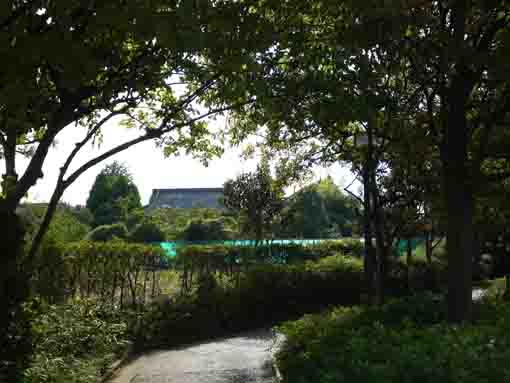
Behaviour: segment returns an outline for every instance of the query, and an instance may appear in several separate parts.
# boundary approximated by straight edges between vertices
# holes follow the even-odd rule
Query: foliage
[[[160,228],[154,221],[149,219],[144,219],[141,223],[134,227],[129,236],[130,241],[140,243],[156,243],[165,241],[165,236],[163,232]]]
[[[138,334],[135,346],[140,349],[175,345],[233,333],[237,331],[251,329],[269,325],[278,321],[294,317],[303,312],[317,311],[331,304],[353,304],[359,302],[363,289],[362,265],[360,261],[338,257],[317,265],[307,264],[288,266],[269,265],[255,266],[232,278],[227,273],[219,274],[202,272],[196,276],[194,289],[171,300],[153,304],[142,325],[143,331]]]
[[[104,242],[112,240],[116,238],[124,240],[128,238],[128,232],[125,224],[121,223],[117,223],[113,224],[107,225],[102,225],[97,227],[88,233],[87,239],[93,241],[100,241]]]
[[[304,245],[292,243],[284,244],[270,242],[272,241],[258,243],[257,246],[229,244],[190,245],[178,247],[176,263],[185,269],[202,269],[223,271],[231,269],[234,265],[253,266],[264,264],[301,264],[308,260],[318,260],[322,258],[337,255],[348,256],[359,260],[362,254],[363,244],[358,240],[346,239],[348,240],[322,241],[318,243]]]
[[[62,305],[50,305],[33,302],[29,305],[37,312],[32,323],[34,335],[35,348],[32,363],[25,373],[23,382],[38,383],[69,382],[82,383],[101,382],[104,371],[127,347],[129,343],[127,318],[121,313],[109,306],[100,304],[92,300],[84,300]]]
[[[77,216],[79,209],[63,204],[58,207],[54,218],[48,229],[46,241],[69,242],[78,241],[84,238],[90,229],[89,225],[81,220]],[[28,238],[29,242],[36,229],[43,217],[46,208],[46,204],[26,204],[17,211],[23,218]]]
[[[158,246],[128,243],[121,241],[95,242],[82,241],[71,243],[53,243],[41,260],[33,279],[33,285],[37,293],[51,302],[65,302],[72,298],[88,299],[94,297],[102,303],[114,304],[121,306],[143,303],[160,292],[157,271],[164,257],[164,251]]]
[[[433,382],[472,382],[505,380],[509,372],[505,361],[508,356],[510,307],[500,302],[483,302],[476,307],[477,316],[474,323],[455,326],[446,324],[446,303],[442,298],[428,294],[423,296],[415,296],[391,302],[382,307],[370,308],[366,307],[338,308],[326,314],[306,316],[297,321],[284,324],[280,329],[286,336],[286,340],[277,357],[285,382],[367,382],[376,380],[380,382],[406,382],[410,381]]]
[[[257,16],[249,12],[249,4],[227,2],[178,2],[163,0],[136,3],[114,0],[106,2],[56,1],[30,0],[0,2],[0,54],[3,59],[0,74],[0,157],[4,162],[0,184],[0,229],[4,240],[0,242],[0,328],[8,329],[22,301],[27,298],[28,281],[19,271],[24,244],[24,232],[15,213],[21,201],[44,174],[43,170],[49,151],[63,131],[80,128],[81,135],[59,167],[57,181],[44,218],[36,233],[29,252],[29,258],[35,257],[61,196],[83,173],[98,163],[141,142],[158,139],[168,156],[185,151],[206,161],[221,152],[217,145],[210,142],[211,136],[204,119],[238,106],[237,100],[220,108],[207,108],[202,114],[197,107],[205,90],[214,87],[221,73],[242,67],[245,46],[266,45],[265,30],[256,22]],[[84,147],[102,142],[102,131],[113,118],[121,115],[128,119],[125,125],[138,128],[135,136],[130,138],[121,134],[115,146],[98,155],[84,159],[81,155]],[[231,65],[216,66],[203,59],[204,52],[221,52],[222,60],[229,56]],[[19,154],[27,156],[29,160],[22,174],[17,174]],[[10,335],[2,331],[0,343],[6,349]],[[168,83],[176,76],[180,85],[174,86]]]
[[[94,217],[93,216],[89,209],[88,209],[84,206],[75,206],[70,208],[70,213],[81,223],[87,226],[92,226]]]
[[[233,211],[240,213],[246,217],[246,221],[243,229],[245,233],[253,233],[256,239],[260,240],[272,233],[272,225],[277,219],[283,207],[283,192],[280,186],[272,179],[267,159],[264,159],[257,167],[256,172],[240,174],[236,179],[228,181],[224,184],[224,203],[227,208]]]
[[[141,207],[140,196],[137,188],[126,166],[118,162],[114,162],[104,167],[102,171],[98,174],[90,191],[87,201],[87,207],[94,217],[94,226],[105,225],[110,225],[119,222],[125,222],[129,214],[134,210]]]
[[[174,240],[181,239],[185,230],[188,228],[191,223],[200,221],[204,222],[217,221],[221,222],[225,230],[237,237],[239,233],[237,220],[226,212],[217,209],[205,208],[177,209],[179,208],[164,208],[152,210],[149,215],[154,220],[164,233],[168,240]]]
[[[181,239],[188,241],[209,241],[234,239],[236,234],[225,227],[232,226],[232,218],[221,217],[217,219],[203,220],[191,221],[181,234]]]
[[[220,90],[211,91],[210,98],[241,97],[257,97],[257,103],[243,108],[232,125],[232,135],[238,142],[262,131],[266,138],[261,144],[300,161],[305,168],[320,162],[346,161],[359,175],[364,169],[370,186],[366,191],[373,206],[372,213],[380,258],[388,251],[384,244],[392,243],[392,235],[386,240],[386,222],[392,231],[413,232],[418,224],[441,217],[446,228],[449,263],[458,273],[451,273],[450,292],[451,321],[461,321],[468,318],[470,313],[471,265],[474,250],[475,212],[489,183],[493,183],[501,196],[503,182],[508,181],[508,98],[510,91],[508,72],[510,14],[507,1],[435,2],[397,1],[377,5],[373,2],[287,1],[276,2],[268,0],[257,3],[254,10],[273,22],[277,41],[263,53],[251,56],[250,71],[229,73]],[[364,133],[371,145],[356,145]],[[390,207],[387,218],[381,211],[382,201]]]
[[[307,186],[295,193],[287,199],[285,208],[282,213],[281,236],[292,238],[333,238],[343,236],[351,236],[356,218],[356,211],[358,203],[351,198],[343,194],[330,177],[318,182],[318,183]]]

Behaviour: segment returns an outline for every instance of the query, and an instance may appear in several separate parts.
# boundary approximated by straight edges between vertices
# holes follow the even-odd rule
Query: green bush
[[[69,243],[61,243],[53,242],[42,248],[42,256],[38,260],[36,270],[31,281],[34,292],[51,303],[62,302],[75,298],[89,298],[93,296],[110,303],[127,304],[145,301],[149,295],[157,293],[158,274],[152,275],[161,265],[165,254],[163,249],[159,246],[132,243],[116,240],[115,241],[99,242],[84,241]]]
[[[194,293],[180,296],[176,300],[154,304],[146,317],[142,327],[144,331],[138,334],[137,343],[138,348],[169,346],[231,333],[237,331],[256,328],[298,316],[305,312],[313,312],[333,304],[357,304],[364,291],[364,286],[361,260],[338,256],[316,263],[309,263],[298,265],[261,265],[252,268],[231,278],[225,275],[211,281],[212,274],[203,274],[198,277],[199,284]]]
[[[322,241],[316,244],[310,246],[306,246],[308,251],[321,257],[333,255],[337,253],[357,257],[362,257],[364,245],[360,240],[356,239],[343,239],[339,240]]]
[[[439,382],[478,382],[507,381],[510,373],[508,362],[510,355],[510,306],[497,302],[483,302],[476,309],[475,323],[458,326],[449,325],[445,320],[446,307],[442,298],[428,294],[423,296],[415,296],[391,302],[381,308],[351,307],[338,308],[326,314],[306,316],[299,320],[285,324],[279,328],[286,336],[286,341],[276,357],[285,382],[301,383],[312,382]]]
[[[246,246],[224,245],[220,240],[218,244],[190,245],[179,247],[177,251],[177,257],[181,264],[190,264],[194,262],[202,264],[209,262],[207,258],[215,258],[209,263],[218,265],[219,263],[223,262],[225,266],[232,263],[254,263],[287,264],[302,263],[306,261],[313,260],[317,261],[321,258],[336,255],[345,255],[360,258],[362,253],[363,245],[359,240],[352,240],[338,240],[326,241],[315,244],[306,245],[294,243],[288,243],[284,244],[267,241],[262,241],[255,246]],[[224,257],[222,261],[220,257]]]
[[[181,234],[181,239],[188,241],[205,241],[226,240],[233,239],[235,234],[232,230],[227,227],[232,227],[231,219],[222,217],[215,219],[200,219],[191,221]]]
[[[112,240],[116,238],[124,240],[128,238],[128,232],[126,226],[122,223],[115,223],[117,224],[99,226],[94,229],[87,234],[87,239],[91,241],[98,241],[104,242]]]
[[[91,301],[81,301],[63,305],[43,305],[38,309],[39,313],[32,322],[35,347],[32,364],[25,373],[24,382],[29,383],[51,383],[58,382],[89,383],[100,382],[104,371],[128,345],[128,323],[121,313]]]
[[[165,241],[165,235],[158,225],[156,223],[149,220],[146,220],[136,226],[130,234],[129,238],[132,242],[143,243],[156,243]]]

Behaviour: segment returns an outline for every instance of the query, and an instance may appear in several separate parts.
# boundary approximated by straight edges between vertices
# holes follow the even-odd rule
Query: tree
[[[353,221],[355,221],[356,215],[355,208],[359,204],[350,197],[345,196],[335,184],[329,176],[328,178],[307,186],[296,192],[286,200],[286,206],[283,212],[282,235],[299,238],[328,238],[341,236],[352,232]]]
[[[283,191],[273,181],[267,161],[263,160],[258,166],[255,172],[241,174],[236,179],[228,181],[224,184],[224,203],[227,208],[239,212],[247,218],[244,227],[245,233],[254,234],[257,241],[264,239],[264,237],[272,234],[272,225],[277,219],[283,207]]]
[[[244,76],[235,72],[223,86],[232,88],[232,83],[244,82],[243,92],[257,95],[257,106],[246,108],[238,121],[235,137],[245,137],[259,126],[265,126],[269,144],[286,149],[300,142],[311,142],[309,154],[321,160],[349,160],[349,153],[357,153],[348,145],[358,124],[375,140],[397,141],[418,126],[434,138],[440,155],[438,165],[441,176],[441,193],[447,220],[447,239],[449,274],[448,300],[450,321],[460,322],[470,318],[474,227],[473,216],[481,165],[487,158],[495,157],[490,148],[490,137],[508,127],[509,96],[508,65],[510,30],[510,13],[507,1],[480,1],[386,2],[382,4],[370,1],[356,2],[271,2],[260,2],[260,11],[278,25],[278,42],[255,62],[259,69]],[[375,192],[374,173],[379,168],[371,166],[371,186],[377,248],[379,255],[385,254],[384,217],[380,212],[379,192]],[[367,162],[379,161],[379,155],[386,150],[384,143]],[[386,127],[399,127],[392,136],[388,136]]]
[[[205,241],[228,240],[235,239],[232,231],[227,229],[226,220],[222,218],[218,218],[220,219],[192,220],[181,234],[181,238],[187,241]]]
[[[134,227],[129,236],[129,238],[132,242],[143,243],[156,243],[165,241],[165,235],[159,226],[151,219],[146,218],[140,223]]]
[[[252,46],[266,40],[256,37],[265,33],[254,21],[258,16],[249,13],[250,2],[234,3],[226,1],[177,2],[168,0],[135,3],[118,0],[99,2],[56,0],[29,1],[5,1],[0,6],[0,54],[3,58],[0,73],[0,155],[6,166],[1,182],[0,211],[0,229],[4,238],[0,243],[0,321],[2,352],[1,359],[9,360],[15,355],[25,356],[8,346],[8,340],[20,338],[9,334],[9,329],[20,311],[21,303],[28,295],[28,277],[21,272],[35,256],[62,195],[69,186],[88,169],[106,159],[141,142],[158,139],[168,155],[185,150],[200,156],[205,161],[220,150],[209,141],[210,134],[203,119],[239,106],[237,102],[218,108],[197,109],[200,98],[207,89],[216,86],[220,73],[242,67],[242,53],[239,47]],[[42,169],[50,149],[60,132],[74,128],[76,124],[87,128],[83,139],[76,143],[62,166],[44,218],[33,240],[27,258],[23,257],[24,228],[16,212],[21,200],[38,180],[43,177]],[[78,154],[89,143],[99,138],[105,123],[118,116],[124,116],[130,126],[139,128],[140,136],[125,141],[80,165],[74,163]],[[200,57],[207,51],[222,52],[223,60],[231,65],[215,66]],[[23,174],[17,175],[17,155],[26,155],[31,160]],[[16,373],[23,370],[10,363],[8,370]]]
[[[94,226],[107,225],[119,222],[126,222],[131,212],[141,207],[140,197],[138,189],[134,183],[130,174],[126,166],[117,162],[111,164],[106,166],[97,176],[88,197],[86,206],[90,210],[94,217]]]

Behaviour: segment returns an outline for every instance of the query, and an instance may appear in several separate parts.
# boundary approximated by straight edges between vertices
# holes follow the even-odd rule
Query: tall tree
[[[224,203],[227,208],[240,213],[246,217],[244,232],[255,235],[255,239],[259,241],[272,234],[272,226],[276,221],[283,206],[283,191],[272,179],[268,163],[263,160],[258,166],[255,172],[245,173],[240,175],[235,179],[227,181],[224,185]]]
[[[235,138],[256,131],[257,126],[265,126],[269,143],[284,148],[299,142],[314,142],[310,154],[320,153],[320,158],[349,159],[353,123],[361,124],[377,138],[388,141],[408,135],[416,125],[407,121],[415,121],[434,138],[440,153],[439,167],[442,175],[442,194],[447,215],[447,240],[449,264],[449,280],[448,297],[450,319],[455,322],[469,319],[471,303],[471,273],[473,253],[473,214],[481,163],[491,155],[489,138],[497,131],[506,130],[509,107],[509,84],[510,14],[508,1],[392,1],[330,2],[326,1],[296,2],[261,2],[260,12],[278,25],[278,43],[254,61],[256,69],[243,78],[236,72],[230,79],[234,82],[244,81],[250,84],[242,88],[258,95],[257,106],[246,108],[237,125],[243,133],[235,132]],[[392,125],[399,127],[392,136],[388,136],[385,128]],[[376,207],[381,205],[377,194],[371,199]],[[382,153],[387,147],[383,145],[374,154]],[[375,214],[375,221],[381,221],[379,214]],[[427,117],[425,122],[421,117],[423,112]]]
[[[299,238],[328,238],[341,236],[352,231],[352,224],[356,217],[356,210],[359,201],[354,201],[351,196],[346,196],[333,181],[330,177],[316,183],[306,186],[289,197],[286,201],[286,207],[282,213],[284,224],[281,235]]]
[[[111,224],[122,221],[126,223],[129,213],[134,210],[141,207],[140,195],[138,189],[134,183],[131,175],[125,165],[117,162],[113,162],[105,167],[97,176],[88,197],[86,206],[90,210],[94,217],[94,226]]]
[[[28,292],[27,284],[28,278],[21,273],[24,231],[16,210],[22,198],[43,175],[42,171],[48,152],[62,131],[72,129],[77,124],[87,128],[83,139],[77,142],[61,168],[56,185],[45,216],[31,246],[27,263],[33,258],[50,223],[59,200],[67,188],[88,169],[105,159],[143,141],[158,139],[168,154],[178,153],[181,149],[203,154],[204,160],[219,151],[209,143],[207,127],[201,120],[239,105],[237,101],[219,108],[196,109],[200,98],[207,89],[214,87],[224,70],[236,70],[241,64],[239,47],[257,45],[265,38],[254,38],[266,32],[252,21],[257,17],[249,13],[250,2],[209,1],[181,2],[166,0],[126,2],[122,0],[100,1],[37,0],[31,1],[8,0],[0,4],[0,54],[2,58],[0,69],[0,155],[6,167],[2,175],[0,203],[0,230],[4,239],[0,243],[0,327],[1,359],[12,360],[13,355],[22,355],[7,345],[20,337],[9,335],[9,330]],[[130,140],[119,140],[118,145],[78,166],[73,163],[84,147],[99,136],[106,122],[121,115],[129,118],[130,124],[139,128],[139,136]],[[223,52],[225,66],[208,65],[200,56],[208,50]],[[31,160],[23,174],[18,174],[17,158],[24,154]],[[9,371],[22,371],[9,362]]]

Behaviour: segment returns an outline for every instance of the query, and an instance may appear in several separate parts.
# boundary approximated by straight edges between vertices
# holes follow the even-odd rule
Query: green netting
[[[175,258],[177,254],[177,248],[180,247],[190,245],[213,245],[236,246],[245,246],[247,247],[256,245],[257,241],[253,240],[228,240],[224,241],[181,241],[163,242],[159,244],[165,251],[169,258]],[[326,241],[331,241],[331,239],[277,239],[268,241],[264,240],[259,242],[259,244],[286,245],[292,244],[301,245],[313,245]]]
[[[395,249],[396,252],[398,256],[402,256],[406,254],[407,250],[408,242],[408,240],[400,240],[397,245]],[[410,240],[411,244],[411,247],[413,251],[421,244],[424,243],[425,239],[421,237],[417,237]]]

